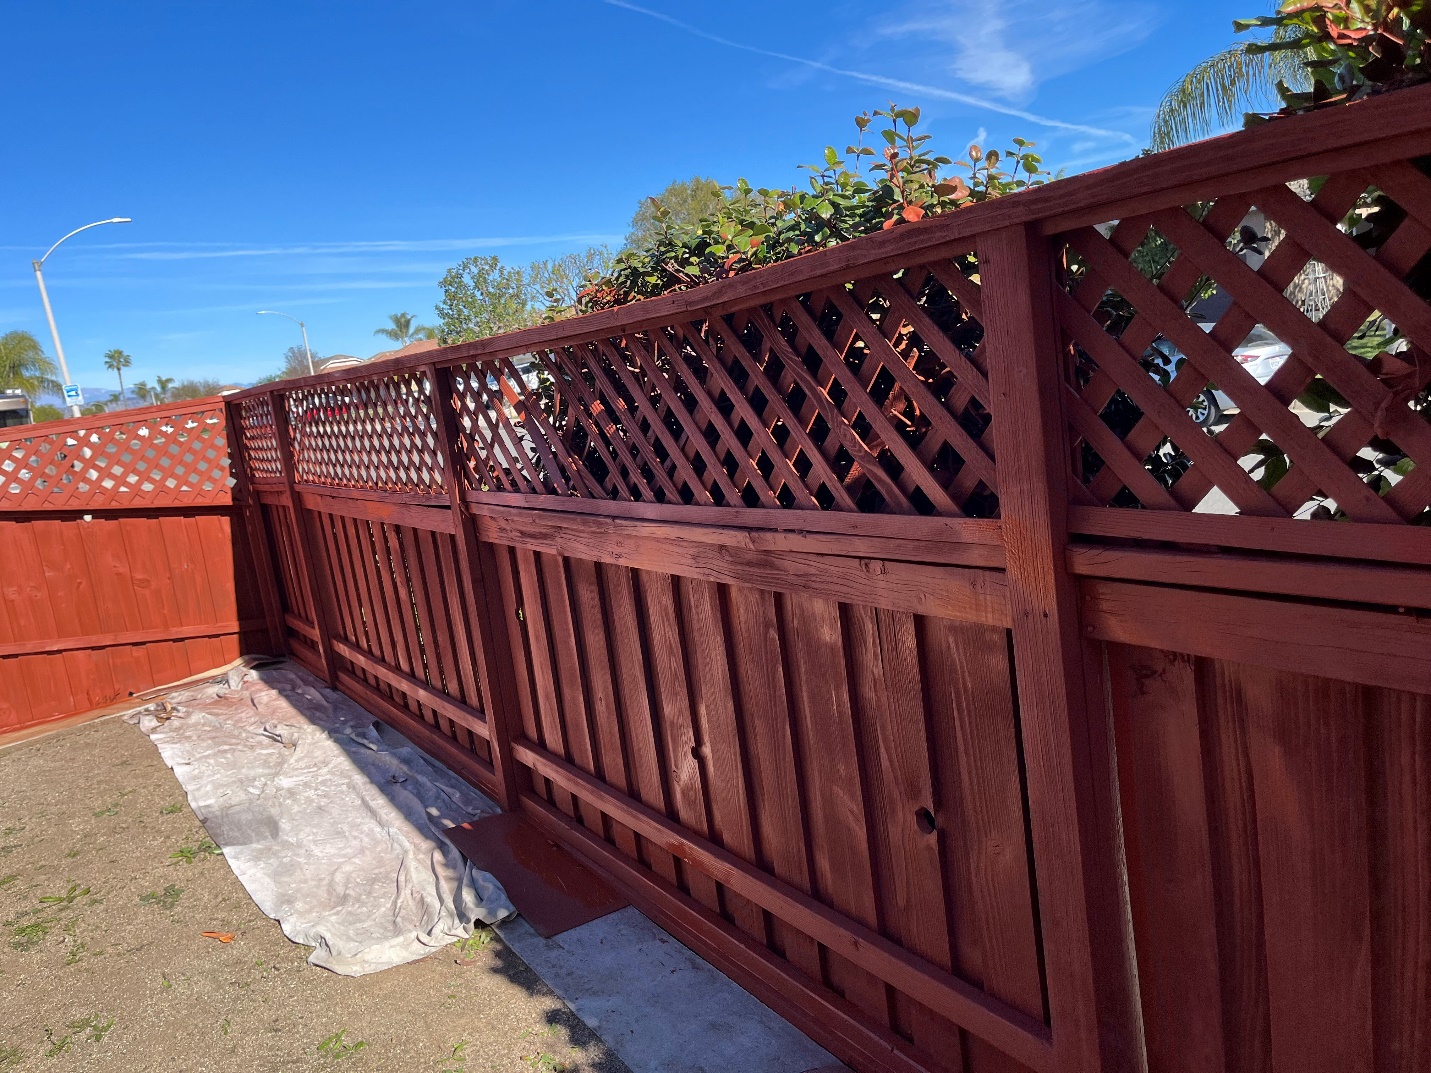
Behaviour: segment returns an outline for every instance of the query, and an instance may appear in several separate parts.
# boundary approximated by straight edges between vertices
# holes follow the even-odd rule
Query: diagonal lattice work
[[[281,459],[271,397],[264,395],[243,398],[237,405],[243,458],[250,480],[281,480],[283,476]]]
[[[1074,447],[1075,497],[1090,505],[1389,523],[1431,523],[1431,177],[1431,161],[1395,163],[1220,197],[1216,201],[1124,219],[1111,228],[1084,228],[1059,236],[1068,270],[1054,297],[1067,351],[1065,410]]]
[[[211,399],[126,415],[123,411],[77,420],[0,430],[0,471],[0,510],[28,510],[222,504],[231,502],[231,479],[223,407]]]
[[[394,492],[441,494],[443,490],[441,456],[429,382],[421,372],[403,372],[372,379],[295,389],[284,396],[290,429],[296,480],[303,483]]]
[[[553,347],[516,361],[507,359],[455,367],[452,380],[465,481],[477,490],[575,496],[636,502],[992,517],[998,506],[987,375],[982,355],[977,262],[967,254],[728,312],[702,312],[676,323]]]

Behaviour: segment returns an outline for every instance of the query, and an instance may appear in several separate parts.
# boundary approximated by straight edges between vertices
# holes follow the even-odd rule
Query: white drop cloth
[[[250,669],[240,666],[222,677],[166,695],[165,700],[125,716],[151,738],[185,790],[191,806],[261,911],[277,920],[290,940],[314,947],[308,962],[345,975],[358,976],[414,960],[469,934],[475,921],[494,923],[515,911],[496,879],[473,868],[442,834],[445,828],[498,811],[495,804],[376,721],[369,713],[290,662]]]

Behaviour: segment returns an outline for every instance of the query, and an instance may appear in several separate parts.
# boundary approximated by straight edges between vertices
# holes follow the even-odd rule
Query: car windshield
[[[1263,326],[1259,325],[1253,328],[1242,344],[1243,347],[1253,347],[1279,343],[1281,341]]]

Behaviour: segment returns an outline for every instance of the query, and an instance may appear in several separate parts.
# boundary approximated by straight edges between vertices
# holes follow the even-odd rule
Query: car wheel
[[[1204,389],[1194,400],[1188,408],[1188,412],[1199,427],[1209,428],[1218,423],[1222,416],[1222,411],[1213,392],[1209,389]]]

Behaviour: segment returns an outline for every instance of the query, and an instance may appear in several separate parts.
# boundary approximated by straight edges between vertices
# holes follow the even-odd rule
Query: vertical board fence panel
[[[201,400],[0,430],[0,735],[95,709],[140,692],[227,664],[243,653],[268,651],[273,646],[260,589],[268,579],[254,564],[243,498],[236,496],[230,473],[227,424],[221,400]]]

